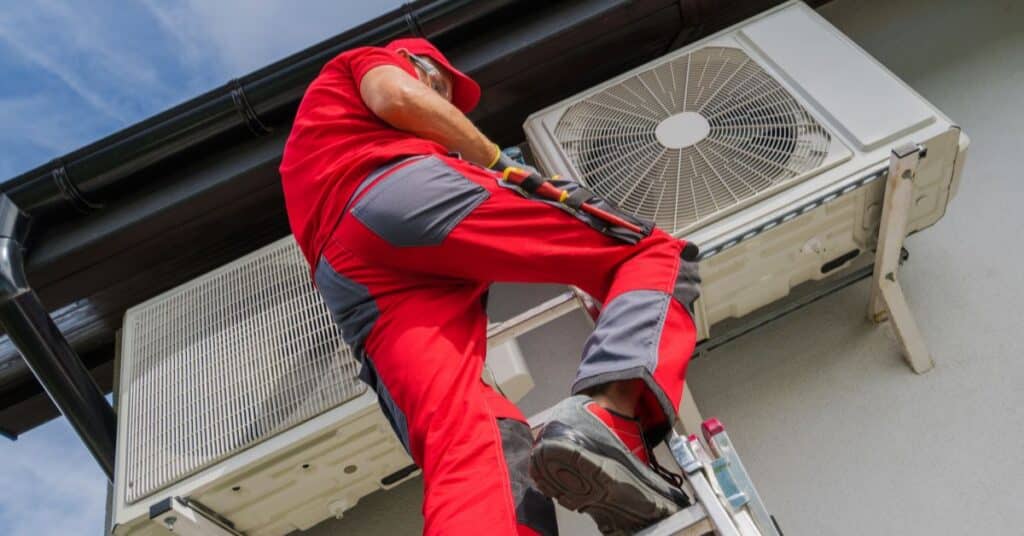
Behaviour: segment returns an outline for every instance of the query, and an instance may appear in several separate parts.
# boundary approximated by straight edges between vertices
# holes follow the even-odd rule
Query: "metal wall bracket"
[[[907,302],[897,277],[904,240],[907,235],[909,214],[913,201],[913,191],[917,168],[920,161],[927,154],[923,145],[908,144],[895,148],[891,153],[885,189],[867,318],[876,324],[889,320],[900,344],[903,355],[912,369],[919,374],[926,372],[935,366]]]
[[[195,502],[182,497],[170,497],[150,507],[150,521],[176,535],[191,536],[245,536],[242,532],[235,530],[232,523],[218,514]]]

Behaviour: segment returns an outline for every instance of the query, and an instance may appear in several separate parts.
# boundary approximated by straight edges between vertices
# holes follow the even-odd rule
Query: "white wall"
[[[1024,29],[1024,9],[1019,2],[940,0],[836,0],[819,11],[962,126],[972,139],[963,184],[946,217],[932,228],[908,240],[910,259],[901,273],[905,291],[938,365],[927,376],[914,376],[897,357],[895,344],[885,328],[876,330],[862,320],[868,286],[862,283],[817,303],[694,364],[689,379],[704,413],[722,416],[764,495],[788,534],[1024,534],[1016,515],[1024,472],[1024,368],[1018,336],[1024,327],[1021,233],[1024,222],[1020,156],[1024,154]]]

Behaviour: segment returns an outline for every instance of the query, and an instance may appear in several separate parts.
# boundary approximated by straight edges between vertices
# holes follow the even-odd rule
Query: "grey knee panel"
[[[654,379],[659,357],[658,350],[672,296],[655,290],[635,290],[623,293],[607,304],[602,312],[597,326],[585,344],[582,361],[572,388],[575,395],[592,387],[614,381],[629,379],[641,379],[654,394],[666,415],[673,415],[676,409]]]
[[[644,377],[653,380],[653,374],[658,362],[658,348],[665,322],[671,296],[655,290],[636,290],[623,293],[607,304],[595,329],[585,344],[583,356],[572,391],[577,393],[595,385],[622,379]]]

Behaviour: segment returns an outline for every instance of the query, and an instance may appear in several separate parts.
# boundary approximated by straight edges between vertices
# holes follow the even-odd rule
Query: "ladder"
[[[668,440],[669,450],[682,471],[685,483],[690,489],[695,504],[638,533],[638,536],[696,536],[710,533],[721,536],[782,536],[775,520],[768,512],[730,440],[723,425],[715,418],[703,422],[704,444],[695,434],[685,438],[673,430]]]
[[[782,536],[775,520],[768,512],[730,440],[723,424],[716,417],[703,421],[699,426],[704,441],[694,433],[685,437],[673,428],[667,441],[672,456],[682,472],[685,484],[694,504],[639,532],[636,536],[694,536],[712,534],[719,536]],[[495,347],[576,309],[582,309],[595,321],[600,308],[589,295],[577,288],[570,286],[570,291],[555,297],[539,305],[502,322],[493,324],[488,328],[488,347]],[[701,418],[689,390],[685,389],[679,417],[679,426],[686,432],[695,432]],[[528,419],[531,428],[537,430],[546,420],[546,410]]]
[[[672,429],[667,440],[668,448],[683,477],[685,490],[693,502],[690,506],[639,532],[635,536],[701,536],[712,534],[719,536],[783,536],[775,520],[768,512],[721,422],[714,417],[701,423],[702,438],[695,434],[685,436]],[[531,429],[537,431],[547,420],[548,409],[528,419]]]

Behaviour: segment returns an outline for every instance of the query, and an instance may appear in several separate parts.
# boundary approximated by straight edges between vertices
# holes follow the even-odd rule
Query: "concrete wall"
[[[864,282],[831,296],[724,347],[692,364],[688,379],[703,413],[722,418],[770,508],[775,512],[787,534],[1024,534],[1015,514],[1024,475],[1024,363],[1017,336],[1024,328],[1024,290],[1023,277],[1024,181],[1020,178],[1024,154],[1024,6],[1009,0],[836,0],[819,11],[962,126],[973,140],[961,188],[946,217],[933,228],[909,239],[910,260],[902,272],[905,291],[938,365],[928,375],[916,376],[903,364],[888,328],[874,328],[863,320],[868,288]],[[539,387],[520,405],[528,416],[565,396],[588,326],[581,312],[546,326],[520,341]],[[367,498],[341,521],[325,523],[307,534],[416,534],[421,530],[419,480]],[[492,311],[495,320],[516,313],[560,291],[556,287],[498,286],[493,290]],[[562,512],[559,517],[564,535],[597,534],[590,520]]]

